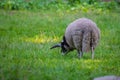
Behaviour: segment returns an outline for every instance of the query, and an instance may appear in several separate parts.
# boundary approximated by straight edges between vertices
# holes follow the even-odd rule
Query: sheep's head
[[[72,50],[70,48],[66,41],[65,36],[63,36],[63,38],[62,42],[59,43],[55,45],[50,48],[51,49],[59,47],[61,48],[61,53],[64,55],[68,53],[68,52]]]

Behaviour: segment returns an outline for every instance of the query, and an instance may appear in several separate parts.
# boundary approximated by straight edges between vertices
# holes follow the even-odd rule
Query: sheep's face
[[[69,52],[73,50],[74,49],[71,49],[66,40],[65,36],[63,36],[63,39],[61,43],[61,51],[63,55],[68,53]]]
[[[66,41],[65,36],[63,36],[63,39],[61,43],[60,41],[60,43],[55,45],[50,48],[51,49],[59,47],[61,48],[61,52],[63,55],[68,53],[68,52],[72,50],[72,49],[69,48],[69,46]]]
[[[63,55],[68,53],[70,50],[68,45],[63,41],[61,43],[61,52]]]

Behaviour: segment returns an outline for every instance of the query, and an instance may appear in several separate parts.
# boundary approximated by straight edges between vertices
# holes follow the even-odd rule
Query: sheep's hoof
[[[82,57],[79,53],[78,55],[78,59],[81,59]]]
[[[78,57],[78,59],[81,59],[81,57]]]
[[[94,60],[94,57],[92,57],[92,60]]]
[[[83,53],[81,52],[79,53],[78,54],[78,58],[81,59],[83,55]]]
[[[94,55],[92,55],[92,61],[94,59]]]
[[[62,53],[62,57],[63,56],[66,54]]]

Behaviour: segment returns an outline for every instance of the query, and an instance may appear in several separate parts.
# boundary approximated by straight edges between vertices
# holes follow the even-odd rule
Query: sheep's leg
[[[78,56],[79,60],[81,57],[82,59],[83,53],[82,51],[78,51]]]
[[[94,59],[94,50],[92,46],[91,49],[92,59]]]

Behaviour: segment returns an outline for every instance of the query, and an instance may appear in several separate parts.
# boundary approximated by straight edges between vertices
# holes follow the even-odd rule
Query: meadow
[[[79,11],[64,11],[66,10],[60,11],[41,11],[43,10],[38,11],[34,11],[18,10],[20,11],[12,10],[5,10],[1,9],[0,12],[0,80],[91,80],[95,77],[97,77],[107,75],[115,75],[120,76],[120,16],[120,12],[114,12],[116,11],[110,12],[105,12],[97,13],[94,11],[85,12]],[[101,31],[101,37],[100,42],[98,46],[95,51],[95,57],[93,61],[91,58],[91,53],[85,53],[82,59],[78,59],[76,51],[70,52],[68,55],[62,56],[59,48],[54,49],[50,51],[50,47],[57,43],[61,41],[64,34],[64,32],[68,24],[76,19],[80,18],[82,17],[86,17],[91,19],[96,22]]]

